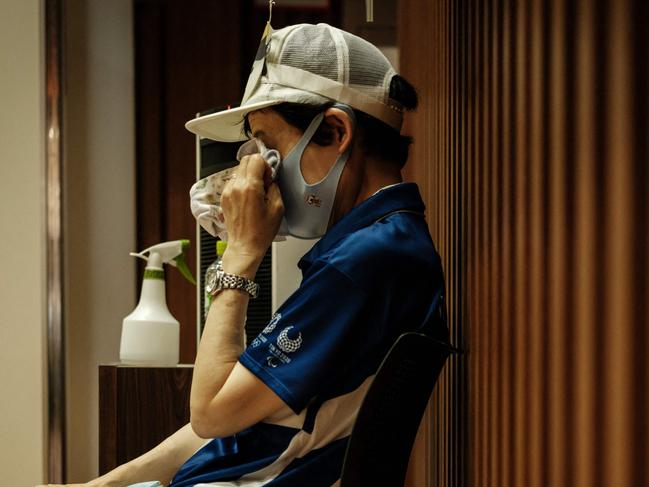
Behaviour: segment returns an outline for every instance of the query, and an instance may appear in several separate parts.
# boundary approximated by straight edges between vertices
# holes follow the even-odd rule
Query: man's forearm
[[[209,415],[210,407],[229,376],[244,348],[244,324],[249,298],[249,294],[241,290],[225,289],[216,295],[210,307],[198,350],[192,379],[191,398],[192,421],[197,433],[201,436],[202,424]],[[223,271],[253,279],[260,263],[259,259],[252,259],[229,257],[226,250],[223,260]]]
[[[165,485],[169,483],[180,467],[187,459],[207,442],[194,433],[189,423],[148,452],[127,463],[120,466],[103,476],[88,483],[88,487],[124,487],[134,483],[157,480]]]
[[[195,407],[209,403],[217,394],[225,382],[243,350],[243,338],[245,317],[249,299],[247,293],[237,290],[226,289],[220,292],[215,298],[210,307],[198,350],[194,368],[191,393],[191,404]]]

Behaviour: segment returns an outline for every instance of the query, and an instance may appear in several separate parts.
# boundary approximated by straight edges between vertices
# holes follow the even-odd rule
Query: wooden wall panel
[[[399,9],[399,38],[402,74],[419,89],[420,107],[405,127],[416,139],[405,176],[419,183],[427,203],[429,224],[445,266],[452,338],[466,353],[450,360],[432,398],[429,414],[430,434],[423,441],[431,457],[427,477],[411,485],[542,486],[632,486],[649,484],[649,430],[646,410],[649,391],[649,332],[649,211],[649,112],[647,48],[649,44],[649,5],[639,0],[555,1],[442,0],[426,2],[402,0]]]

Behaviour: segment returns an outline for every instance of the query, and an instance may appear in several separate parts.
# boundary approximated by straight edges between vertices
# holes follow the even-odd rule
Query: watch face
[[[205,277],[205,290],[211,294],[216,291],[220,280],[219,277],[219,270],[217,270],[215,266],[211,266],[206,270]]]

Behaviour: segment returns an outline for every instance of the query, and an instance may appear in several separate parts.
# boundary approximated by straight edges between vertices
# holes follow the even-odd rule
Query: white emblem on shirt
[[[281,313],[275,313],[268,324],[261,333],[267,334],[271,333],[275,328],[277,324],[281,319],[282,316]]]
[[[298,338],[292,339],[288,336],[288,331],[295,327],[289,326],[282,330],[277,339],[277,344],[280,349],[284,352],[289,353],[297,351],[300,347],[302,343],[302,337],[300,332],[297,337]]]

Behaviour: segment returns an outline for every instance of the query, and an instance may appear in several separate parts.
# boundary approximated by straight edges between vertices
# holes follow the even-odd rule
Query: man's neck
[[[362,185],[355,202],[354,206],[356,206],[370,197],[383,188],[395,184],[403,182],[401,172],[392,165],[383,164],[375,166],[380,170],[374,171],[366,171]]]
[[[403,182],[402,176],[400,171],[396,165],[388,163],[380,163],[373,159],[370,165],[365,165],[363,171],[363,177],[361,182],[355,187],[351,187],[347,186],[338,190],[334,204],[328,227],[329,228],[338,221],[353,208],[357,206],[381,189],[387,186]],[[347,201],[347,205],[341,203],[341,201]]]

